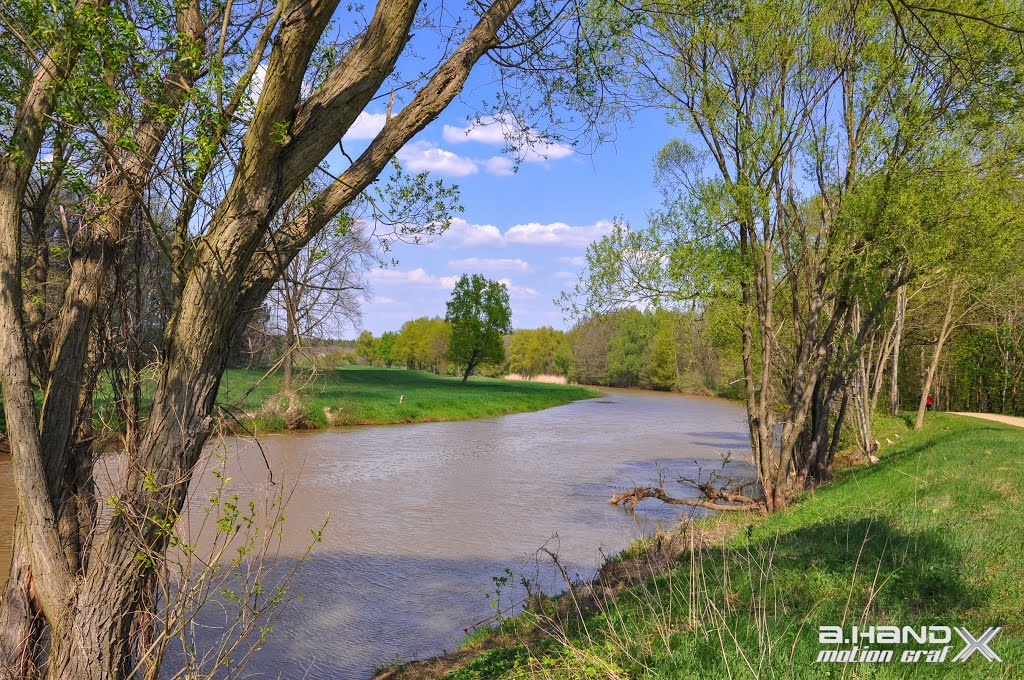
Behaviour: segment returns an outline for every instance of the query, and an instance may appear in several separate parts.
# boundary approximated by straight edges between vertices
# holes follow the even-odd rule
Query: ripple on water
[[[590,576],[605,554],[618,551],[636,537],[678,517],[677,510],[654,504],[642,506],[635,516],[608,503],[612,487],[656,480],[658,463],[673,473],[692,473],[699,465],[714,466],[718,450],[742,448],[745,438],[745,416],[739,406],[720,400],[627,390],[607,390],[608,396],[538,412],[472,421],[342,429],[313,433],[268,436],[260,440],[280,489],[291,491],[281,555],[298,556],[328,510],[332,518],[323,539],[300,569],[293,589],[305,597],[284,611],[263,649],[249,668],[255,672],[312,678],[362,678],[382,663],[452,648],[462,636],[462,629],[492,614],[486,593],[494,591],[493,579],[509,567],[554,590],[560,579],[552,568],[537,565],[536,550],[546,543],[557,551],[572,573]],[[267,490],[267,469],[257,448],[240,441],[228,467],[234,489],[244,497]],[[8,545],[14,505],[9,490],[0,497],[0,551]],[[193,505],[201,505],[213,481],[208,474],[199,481]],[[0,458],[0,483],[8,490],[9,466]],[[219,614],[211,609],[203,622],[216,628]]]

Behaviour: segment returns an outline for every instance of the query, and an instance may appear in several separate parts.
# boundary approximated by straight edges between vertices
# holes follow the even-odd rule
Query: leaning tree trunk
[[[893,348],[891,368],[890,389],[890,411],[893,416],[899,415],[899,396],[898,377],[900,352],[906,306],[906,285],[899,287],[897,292],[896,315],[896,329]]]
[[[478,362],[477,358],[478,354],[478,350],[474,350],[467,362],[466,368],[464,372],[461,384],[463,385],[467,384],[469,378]]]
[[[333,147],[393,71],[408,38],[418,5],[414,0],[380,2],[368,27],[317,91],[302,104],[303,74],[338,2],[289,4],[268,61],[260,102],[245,134],[231,185],[194,257],[174,315],[164,334],[162,361],[149,417],[137,452],[113,501],[117,508],[94,535],[87,555],[68,554],[57,511],[68,499],[48,488],[48,468],[62,470],[72,454],[65,450],[52,453],[41,445],[42,438],[66,439],[65,426],[40,432],[27,359],[27,340],[21,310],[19,218],[30,166],[9,155],[0,156],[0,363],[19,517],[14,569],[0,612],[2,662],[16,675],[26,650],[33,651],[35,621],[44,617],[50,633],[44,668],[48,678],[122,678],[132,672],[138,660],[133,633],[140,609],[153,606],[147,590],[154,570],[164,563],[169,531],[183,508],[194,466],[211,431],[214,402],[231,346],[296,251],[374,180],[403,145],[427,125],[459,94],[473,65],[494,45],[497,33],[519,0],[498,0],[485,11],[457,49],[404,109],[389,120],[361,156],[293,221],[271,235],[268,228],[275,211]],[[66,71],[63,62],[42,67],[15,122],[22,157],[37,158],[44,123],[56,91],[51,75]],[[291,134],[283,145],[278,137],[282,122],[289,123]]]
[[[922,429],[928,399],[941,357],[942,350],[951,330],[954,309],[958,292],[957,287],[954,282],[950,287],[945,311],[941,327],[929,366],[923,383],[915,421],[914,430]]]
[[[283,368],[284,393],[290,395],[292,391],[294,357],[293,350],[295,349],[294,336],[292,328],[291,319],[289,314],[288,328],[285,334],[284,347],[284,354],[282,358]]]
[[[33,584],[27,540],[24,534],[24,525],[19,519],[13,528],[14,535],[11,570],[2,593],[4,606],[0,607],[0,678],[28,678],[34,676],[36,656],[39,652],[38,645],[42,631],[43,619],[37,610],[38,604],[33,602]]]

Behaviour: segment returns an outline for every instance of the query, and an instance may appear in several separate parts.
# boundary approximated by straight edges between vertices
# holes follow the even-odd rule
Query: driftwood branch
[[[756,487],[756,481],[738,481],[722,473],[722,470],[714,470],[703,480],[685,476],[677,476],[677,482],[698,492],[695,498],[677,498],[669,495],[665,488],[664,482],[665,472],[661,469],[657,484],[647,485],[636,485],[632,489],[620,493],[613,488],[610,502],[614,505],[624,504],[633,512],[640,501],[651,498],[668,504],[702,508],[719,511],[738,511],[763,510],[764,503],[746,490],[751,487]],[[730,463],[731,455],[723,454],[722,469]]]
[[[721,453],[722,458],[720,468],[711,470],[705,477],[704,470],[698,469],[698,474],[705,479],[677,476],[676,482],[696,491],[696,498],[677,498],[669,495],[665,488],[666,471],[660,468],[657,483],[649,485],[636,485],[631,489],[620,493],[613,487],[610,503],[614,505],[626,505],[632,513],[638,504],[645,499],[652,498],[668,504],[702,508],[719,511],[764,511],[766,505],[756,494],[757,482],[752,480],[738,480],[727,473],[727,467],[733,458],[730,452]],[[748,492],[750,488],[755,488],[755,495]]]
[[[630,511],[634,511],[637,504],[641,501],[648,498],[656,499],[668,504],[703,508],[719,511],[742,511],[761,510],[763,505],[752,497],[730,491],[716,490],[702,498],[676,498],[668,495],[663,487],[645,486],[637,486],[630,490],[619,493],[614,489],[610,501],[613,505],[625,504],[629,506]]]

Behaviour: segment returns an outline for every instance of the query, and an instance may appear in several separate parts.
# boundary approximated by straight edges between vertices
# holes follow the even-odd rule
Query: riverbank
[[[222,380],[218,402],[240,429],[254,429],[259,433],[353,425],[373,425],[466,420],[539,410],[601,395],[599,391],[577,386],[473,377],[463,386],[460,378],[411,370],[348,366],[320,371],[313,377],[298,375],[293,379],[294,397],[284,396],[283,377],[279,372],[266,377],[261,370],[229,369]]]
[[[882,448],[880,464],[841,471],[832,484],[805,495],[792,508],[768,517],[718,516],[692,524],[686,532],[652,538],[609,562],[594,583],[578,585],[570,595],[541,602],[535,609],[475,635],[455,654],[391,669],[379,676],[390,678],[683,678],[727,677],[808,678],[855,672],[877,678],[912,677],[1017,677],[1024,659],[1024,547],[1020,530],[1024,523],[1024,431],[1007,425],[947,414],[929,414],[925,430],[904,433]],[[848,665],[815,663],[819,651],[838,647],[818,645],[819,625],[964,626],[977,637],[989,627],[1003,627],[990,646],[1004,661],[992,664],[977,653],[966,663],[899,663],[900,652],[915,646],[894,646],[897,660],[888,663]],[[963,646],[954,633],[949,658]]]

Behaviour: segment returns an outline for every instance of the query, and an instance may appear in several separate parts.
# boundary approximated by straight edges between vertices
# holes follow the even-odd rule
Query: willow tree
[[[905,15],[886,3],[819,3],[797,0],[786,2],[754,2],[717,7],[681,2],[654,5],[592,2],[592,33],[606,51],[593,79],[622,101],[623,109],[660,106],[689,136],[666,146],[655,165],[666,204],[645,231],[620,227],[589,250],[587,271],[576,290],[576,303],[582,310],[598,310],[628,302],[704,306],[718,297],[738,303],[748,431],[760,493],[722,493],[690,503],[718,509],[780,508],[794,491],[829,477],[855,365],[896,292],[911,276],[910,253],[945,223],[944,195],[928,193],[928,179],[943,172],[950,138],[956,147],[969,125],[973,91],[957,72],[940,72],[905,38],[932,29],[903,23]],[[1004,67],[1000,43],[985,38],[953,50],[953,59],[975,50],[986,55],[990,71]]]
[[[375,7],[339,9],[339,0],[256,2],[61,0],[50,3],[5,3],[0,84],[4,93],[0,146],[0,345],[3,397],[18,508],[12,568],[0,605],[0,666],[7,677],[100,678],[159,672],[159,656],[135,643],[133,633],[155,606],[147,585],[162,563],[171,527],[181,512],[194,468],[214,425],[215,398],[231,346],[299,252],[381,175],[400,148],[456,98],[475,64],[486,55],[512,64],[525,40],[503,40],[512,31],[530,37],[550,26],[554,10],[535,2],[510,22],[522,0],[495,0],[456,20],[444,19],[440,60],[411,76],[397,69],[417,26],[428,29],[435,14],[417,0],[381,0]],[[101,359],[90,348],[90,329],[100,311],[112,255],[124,246],[132,223],[146,225],[171,270],[171,318],[162,332],[151,410],[128,454],[127,470],[101,508],[92,481],[89,390]],[[26,217],[33,209],[58,212],[67,246],[61,291],[44,344],[36,343],[31,327],[32,283],[24,277]],[[364,150],[337,172],[324,163],[369,103],[380,97],[392,101],[384,125]],[[298,211],[278,220],[282,207],[310,178],[318,178],[318,192]],[[27,191],[38,182],[58,182],[74,202],[48,208],[46,193]]]

